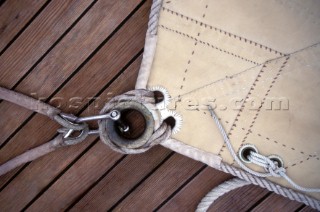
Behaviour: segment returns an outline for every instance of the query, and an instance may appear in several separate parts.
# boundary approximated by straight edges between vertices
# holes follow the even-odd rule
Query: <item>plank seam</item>
[[[0,55],[1,56],[20,36],[29,26],[42,12],[49,4],[51,1],[52,0],[47,0],[44,4],[30,19],[25,25],[25,26],[20,29],[17,33],[8,43],[5,47],[1,50]],[[6,0],[5,1],[0,3],[0,7],[1,6]]]
[[[0,7],[7,1],[5,0],[1,0],[0,3]]]
[[[80,15],[67,29],[53,44],[35,63],[18,81],[12,88],[13,89],[14,89],[27,77],[40,62],[51,52],[66,35],[71,31],[86,14],[94,5],[97,1],[98,0],[94,0]]]
[[[273,193],[271,192],[269,192],[265,195],[258,201],[250,207],[247,211],[251,211],[255,208],[265,200]]]
[[[172,151],[171,153],[154,168],[141,180],[135,185],[122,197],[109,209],[106,211],[112,211],[124,200],[133,192],[147,179],[160,167],[167,161],[176,153]]]
[[[208,167],[207,165],[203,165],[201,168],[190,177],[179,187],[167,198],[157,206],[154,210],[154,211],[158,211],[168,202],[175,196],[185,187],[196,177]]]
[[[72,29],[82,18],[92,7],[97,1],[96,0],[90,4],[86,9],[70,27],[66,30],[50,48],[43,54],[29,70],[25,73],[11,89],[13,90],[26,78],[41,61],[48,55],[51,50],[55,48],[55,47]],[[10,142],[10,141],[27,123],[32,119],[35,114],[36,113],[32,113],[15,131],[0,145],[0,149],[1,149]],[[49,96],[45,102],[46,103],[48,103],[53,96],[74,76],[79,70],[76,69],[56,90]],[[0,104],[2,101],[4,100],[0,100]]]
[[[88,57],[62,84],[51,94],[45,102],[49,102],[52,97],[61,90],[61,89],[73,76],[77,74],[88,61],[106,44],[111,38],[114,34],[118,32],[118,31],[133,15],[144,3],[146,1],[144,0],[140,2],[140,3],[117,27]],[[20,129],[26,125],[36,114],[37,113],[33,113],[23,123],[19,128],[19,130],[14,130],[16,131],[10,137],[6,143],[7,144],[10,140],[13,137],[17,134]],[[20,170],[18,174],[17,172],[11,179],[10,177],[9,183],[7,183],[1,188],[2,190],[21,172]],[[114,81],[111,81],[116,79],[114,78],[102,89],[106,89],[112,82]],[[131,60],[128,65],[123,68],[125,68],[129,66],[133,61]],[[139,56],[142,52],[142,50],[141,50],[135,58]],[[29,163],[24,166],[23,165],[23,169],[27,167],[30,163]],[[80,114],[85,109],[81,109],[78,114]],[[116,77],[121,75],[121,73],[125,70],[121,69],[124,70],[119,74],[114,77]],[[93,99],[88,102],[90,102],[94,101],[94,99]],[[5,145],[2,145],[1,149]]]
[[[84,151],[80,153],[80,155],[75,158],[70,164],[68,164],[66,168],[61,172],[46,186],[28,203],[26,205],[21,211],[25,211],[36,201],[40,198],[42,194],[43,194],[67,171],[85,154],[95,145],[100,141],[99,137],[97,137]],[[31,161],[29,164],[32,163]]]
[[[40,198],[42,194],[43,194],[64,174],[84,155],[99,141],[99,138],[97,138],[84,150],[64,169],[46,186],[44,187],[42,191],[37,194],[22,210],[23,211],[27,209],[35,202]],[[121,75],[137,58],[142,54],[142,50],[141,50],[119,71],[117,75],[100,90],[94,97],[97,97],[109,87],[117,78],[121,76]],[[92,102],[87,104],[76,114],[77,116],[81,114],[84,110],[88,108],[95,98],[93,98],[88,102]]]
[[[104,178],[113,170],[129,155],[124,155],[114,163],[103,175],[99,177],[97,181],[96,181],[91,185],[81,194],[67,207],[65,211],[70,211],[81,199],[97,185],[98,185],[100,181]]]

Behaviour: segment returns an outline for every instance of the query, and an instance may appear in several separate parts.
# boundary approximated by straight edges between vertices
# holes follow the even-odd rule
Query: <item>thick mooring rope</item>
[[[112,133],[107,133],[107,120],[103,120],[99,121],[99,132],[101,140],[106,144],[112,149],[123,154],[137,154],[142,153],[148,150],[152,147],[166,140],[171,136],[172,132],[171,127],[166,122],[162,122],[160,125],[160,121],[155,114],[151,113],[157,113],[157,109],[156,109],[154,93],[150,91],[142,89],[137,89],[123,94],[115,97],[109,101],[101,111],[100,113],[106,113],[116,108],[116,106],[122,103],[126,103],[130,104],[132,108],[136,106],[133,102],[137,103],[143,107],[147,108],[148,111],[150,111],[150,116],[145,119],[152,119],[159,124],[154,124],[160,126],[155,129],[147,129],[151,127],[147,125],[145,130],[150,130],[153,132],[150,138],[146,140],[142,141],[144,145],[139,145],[139,148],[134,148],[123,145],[120,145],[111,138],[110,139]]]
[[[216,123],[229,150],[231,154],[236,161],[242,169],[231,166],[227,164],[221,163],[220,168],[223,172],[229,173],[239,178],[251,183],[267,189],[290,199],[306,204],[315,209],[320,210],[320,202],[306,195],[297,192],[291,189],[280,186],[269,181],[264,178],[270,176],[280,175],[278,177],[283,177],[297,189],[297,185],[293,182],[290,182],[291,179],[284,174],[282,169],[277,173],[273,174],[272,170],[277,170],[276,167],[270,167],[274,169],[272,169],[270,173],[264,173],[256,172],[250,169],[242,163],[234,151],[230,141],[219,120],[215,114],[212,108],[209,108],[210,112]],[[207,210],[213,202],[217,199],[219,194],[224,195],[224,194],[218,186],[217,188],[212,190],[208,195],[210,196],[216,197],[214,200],[214,197],[209,205],[210,201],[206,201],[205,207],[206,205]],[[227,183],[221,185],[223,191],[230,191],[238,187],[232,183]],[[299,185],[300,190],[305,191],[318,191],[318,189],[314,189],[304,188]],[[273,161],[267,160],[265,168],[269,168],[271,162]],[[241,181],[234,180],[234,182],[240,182],[239,186],[243,186],[245,184]],[[199,207],[204,209],[200,202]],[[258,160],[262,163],[263,161]]]
[[[161,8],[162,4],[162,0],[153,0],[153,1],[150,12],[148,25],[148,29],[147,33],[149,33],[151,35],[155,35],[157,34],[159,18],[160,15],[159,12]]]
[[[118,145],[111,140],[106,138],[108,135],[105,130],[106,119],[99,119],[99,130],[91,131],[86,122],[79,123],[75,123],[71,120],[65,119],[61,111],[47,104],[17,92],[1,87],[0,88],[0,99],[8,101],[26,108],[33,111],[47,116],[61,125],[63,128],[59,129],[58,134],[55,138],[48,142],[32,149],[0,165],[0,176],[21,165],[43,156],[61,147],[77,144],[85,140],[88,135],[98,133],[102,141],[114,150],[126,154],[135,154],[144,152],[163,141],[167,140],[171,135],[171,126],[164,122],[160,125],[159,120],[156,120],[158,125],[152,125],[152,128],[148,129],[149,135],[139,139],[143,142],[143,145],[134,148],[130,148],[126,146]],[[127,102],[129,106],[139,105],[146,110],[150,110],[154,112],[156,106],[153,92],[145,90],[134,90],[113,98],[110,102],[106,103],[105,107],[102,109],[101,114],[104,115],[111,114],[114,108],[118,105],[124,102]],[[152,123],[154,123],[157,116],[155,116],[150,112],[148,119]],[[80,135],[73,137],[68,134],[73,131],[80,132]],[[66,114],[70,117],[77,119],[77,117],[71,114]],[[114,128],[110,128],[112,133],[116,133]],[[112,117],[110,120],[115,121]],[[130,142],[135,140],[129,140]]]
[[[291,189],[283,187],[269,181],[264,178],[255,176],[247,172],[237,168],[224,163],[221,163],[220,170],[233,175],[237,177],[246,181],[250,182],[255,185],[258,185],[271,191],[288,198],[291,200],[294,200],[305,204],[315,209],[320,210],[320,201],[314,199],[304,194],[299,193]]]
[[[245,181],[238,178],[234,178],[232,179],[220,184],[220,185],[211,190],[201,201],[197,207],[196,212],[206,212],[213,203],[220,197],[231,191],[244,186],[251,184],[247,181]]]

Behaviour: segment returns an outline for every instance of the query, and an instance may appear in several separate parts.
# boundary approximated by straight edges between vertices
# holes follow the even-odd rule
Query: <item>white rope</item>
[[[293,200],[304,203],[315,209],[320,210],[320,201],[311,198],[304,194],[298,193],[291,189],[280,186],[264,179],[266,177],[272,176],[277,177],[282,177],[288,181],[295,189],[306,192],[320,192],[320,189],[314,188],[305,188],[298,185],[290,178],[285,174],[286,170],[273,161],[271,159],[256,152],[251,151],[248,157],[249,161],[266,169],[267,172],[263,173],[254,171],[249,168],[240,160],[235,152],[227,135],[225,131],[214,112],[212,108],[209,105],[209,110],[217,125],[230,152],[232,156],[239,165],[243,170],[237,168],[227,164],[221,163],[220,167],[223,172],[229,173],[240,178],[241,179],[236,178],[226,182],[222,184],[215,188],[206,195],[202,200],[198,206],[196,211],[207,211],[212,203],[221,196],[225,194],[230,191],[248,184],[250,182],[254,184],[262,187]]]
[[[197,207],[196,212],[203,212],[207,211],[212,204],[220,197],[229,192],[233,190],[241,187],[247,185],[251,184],[250,183],[244,180],[238,178],[234,178],[232,179],[227,181],[221,184],[210,191],[201,201]]]
[[[164,0],[153,0],[153,2],[150,11],[148,26],[148,33],[152,35],[156,35],[157,34],[159,18],[160,10],[162,5],[162,1]]]
[[[286,179],[295,189],[306,192],[320,192],[320,189],[316,188],[305,188],[298,185],[286,174],[286,170],[284,168],[280,168],[269,158],[265,156],[258,153],[254,152],[251,151],[249,156],[248,157],[248,158],[251,162],[255,164],[263,167],[267,170],[275,177],[282,177]]]
[[[275,193],[296,201],[303,203],[311,207],[320,211],[320,201],[314,199],[304,194],[300,193],[288,188],[283,187],[269,181],[264,178],[258,177],[251,174],[238,168],[229,165],[222,162],[220,166],[220,170],[233,175],[237,177],[246,181],[248,181],[255,185],[259,185],[260,187],[265,188]]]
[[[286,175],[286,171],[283,167],[279,167],[276,163],[269,158],[258,153],[251,151],[249,156],[248,157],[249,160],[257,165],[264,167],[266,170],[266,172],[258,172],[253,170],[248,167],[240,160],[238,156],[234,150],[228,137],[225,131],[217,117],[214,112],[212,108],[209,106],[209,108],[211,115],[215,121],[222,135],[226,145],[229,151],[234,159],[242,169],[253,175],[260,177],[271,177],[269,176],[278,177],[282,177],[288,181],[294,188],[300,191],[307,192],[320,192],[320,188],[306,188],[298,185],[290,178]]]

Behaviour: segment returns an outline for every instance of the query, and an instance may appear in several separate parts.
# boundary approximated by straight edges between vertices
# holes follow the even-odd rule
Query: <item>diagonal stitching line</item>
[[[180,35],[184,37],[186,37],[202,44],[207,46],[224,53],[230,55],[234,56],[235,57],[245,61],[248,62],[252,63],[256,65],[259,65],[259,63],[253,61],[238,55],[233,53],[217,47],[209,43],[196,38],[190,35],[179,31],[168,27],[163,25],[159,25],[159,27],[160,27],[171,32],[173,32]]]
[[[231,128],[228,133],[229,136],[231,132],[236,126],[235,122],[236,123],[238,119],[238,116],[239,118],[241,112],[243,111],[244,105],[246,102],[246,101],[251,93],[250,93],[253,88],[256,84],[255,84],[258,79],[259,77],[260,79],[260,75],[263,70],[266,66],[264,63],[263,67],[262,67],[257,75],[256,79],[255,80],[252,84],[252,85],[249,90],[247,94],[244,99],[243,104],[242,102],[241,108],[237,114],[233,123],[231,126]],[[218,155],[221,156],[221,152],[222,153],[224,148],[226,148],[225,142],[219,151]]]
[[[177,96],[179,97],[186,96],[193,93],[197,92],[203,89],[217,84],[217,83],[221,83],[229,80],[236,79],[236,77],[237,77],[251,70],[253,70],[253,68],[249,68],[244,71],[228,76],[225,77],[217,80],[209,84],[194,90],[184,94]],[[241,83],[235,83],[235,85],[239,85]],[[260,67],[258,66],[254,66],[254,68],[256,67]],[[227,93],[230,94],[232,94],[232,92]],[[224,96],[219,96],[222,97]],[[245,82],[247,82],[246,80]],[[249,86],[248,88],[250,88]],[[174,97],[173,99],[175,99]]]
[[[310,155],[305,159],[303,159],[298,162],[296,162],[286,167],[287,168],[294,167],[303,163],[304,162],[309,161],[311,159],[318,160],[319,161],[320,160],[318,156],[317,158],[318,155],[316,155],[310,156]]]
[[[255,46],[259,46],[262,49],[268,50],[277,54],[279,54],[282,56],[286,55],[285,54],[276,50],[259,43],[256,42],[240,36],[226,31],[210,25],[195,19],[185,15],[172,10],[165,7],[162,7],[162,10],[168,12],[177,16],[183,18],[187,20],[195,23],[206,28],[208,27],[209,28],[217,32],[219,32],[229,36],[230,37],[238,38],[241,42],[242,41],[246,43],[248,42],[251,44]]]
[[[285,167],[286,169],[292,167],[302,164],[302,163],[307,161],[311,159],[318,160],[319,162],[320,158],[319,157],[320,155],[318,154],[313,155],[309,153],[306,154],[306,153],[295,148],[287,146],[273,139],[271,139],[268,137],[264,136],[259,133],[255,133],[250,129],[249,128],[249,133],[256,136],[263,137],[263,139],[269,141],[273,141],[273,143],[277,144],[283,147],[284,148],[289,149],[293,151],[299,152],[305,159],[299,160],[299,162],[296,162],[292,164]],[[241,129],[241,130],[245,131],[248,129],[242,128]],[[220,122],[223,119],[219,118],[218,118]],[[207,113],[205,112],[202,114],[207,115]],[[228,124],[229,122],[227,121],[223,121]],[[221,152],[223,152],[222,150]]]
[[[313,44],[309,46],[303,48],[290,53],[284,56],[277,57],[270,59],[269,59],[262,63],[248,68],[241,71],[239,71],[239,72],[229,76],[227,77],[233,77],[241,74],[251,70],[260,66],[264,64],[267,64],[285,57],[293,55],[309,49],[317,47],[320,43],[320,42]],[[221,78],[205,85],[187,92],[183,94],[180,94],[179,97],[185,96],[198,91],[199,90],[203,89],[219,82],[220,82],[226,78]],[[176,98],[178,97],[174,97],[172,98]]]
[[[292,147],[288,146],[283,143],[280,143],[280,142],[270,138],[262,135],[259,133],[255,133],[250,129],[240,128],[244,131],[248,130],[249,134],[250,134],[261,137],[261,138],[270,142],[270,141],[276,144],[281,146],[286,149],[289,149],[293,151],[298,152],[305,157],[308,157],[305,159],[299,161],[301,162],[297,163],[297,162],[286,167],[286,168],[293,167],[297,165],[302,164],[304,162],[309,160],[310,159],[315,159],[320,160],[318,156],[320,156],[319,154],[312,155],[311,153],[306,153],[302,151]]]
[[[290,57],[287,57],[285,61],[282,64],[282,65],[278,71],[277,75],[275,76],[270,84],[269,88],[268,89],[264,95],[264,97],[261,103],[261,105],[258,109],[251,123],[251,124],[248,129],[246,134],[241,143],[242,144],[246,141],[247,137],[247,136],[254,125],[261,111],[261,107],[264,105],[265,103],[265,101],[271,90],[271,89],[280,75],[281,72],[283,72],[283,70],[285,67]],[[251,95],[251,90],[253,90],[253,87],[248,94]],[[260,78],[259,74],[257,79]],[[255,86],[255,82],[253,85]]]
[[[282,56],[267,60],[267,61],[262,64],[257,65],[244,70],[237,73],[233,75],[229,76],[230,77],[236,76],[240,74],[244,73],[254,68],[258,67],[262,65],[265,65],[272,62],[287,57],[291,57],[289,56],[294,55],[309,49],[317,47],[320,43],[320,42],[310,45],[292,52],[291,53],[284,56]],[[213,82],[201,87],[190,91],[184,94],[179,95],[179,97],[188,95],[189,94],[193,93],[197,91],[205,88],[212,85],[222,81],[226,78],[222,78],[217,80],[216,80]],[[220,150],[219,153],[220,155],[223,150],[224,145]],[[176,98],[175,96],[174,99]]]
[[[239,117],[245,106],[246,100],[251,94],[251,92],[256,84],[256,82],[254,82],[253,85],[249,91],[248,95],[246,96],[245,100],[242,105],[240,110],[236,117],[232,126],[228,134],[230,135],[232,130],[236,127],[236,124],[235,124]],[[262,102],[262,104],[263,104],[268,94],[273,86],[273,85],[287,63],[290,57],[291,56],[287,56],[285,61],[282,64],[282,65],[278,71],[277,75],[276,76],[271,83],[271,84],[268,91],[266,93]],[[257,118],[260,113],[261,109],[261,107],[260,107],[257,112],[253,118],[253,119],[247,133],[245,135],[242,141],[241,142],[240,146],[242,146],[246,140],[249,133],[249,132],[255,123]],[[256,81],[260,78],[262,73],[264,72],[263,69],[264,68],[267,66],[265,64],[262,69],[260,71],[257,77]],[[220,150],[219,155],[221,156],[222,149],[226,148],[225,143],[222,148]],[[231,165],[233,165],[235,161],[234,159]]]

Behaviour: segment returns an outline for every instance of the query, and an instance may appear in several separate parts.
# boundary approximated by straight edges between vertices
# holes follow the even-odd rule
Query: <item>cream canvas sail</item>
[[[171,139],[163,143],[163,145],[192,158],[202,161],[215,168],[222,169],[223,163],[233,167],[239,167],[230,153],[218,128],[208,110],[208,104],[213,108],[229,138],[233,148],[237,154],[244,145],[252,145],[263,155],[276,158],[286,171],[287,175],[298,185],[309,188],[320,188],[320,129],[320,94],[320,2],[316,0],[297,1],[273,0],[268,1],[258,0],[241,1],[237,0],[218,1],[214,0],[184,0],[154,1],[150,17],[149,29],[147,35],[145,53],[136,87],[158,90],[163,93],[167,102],[161,110],[162,120],[172,115],[175,119],[174,134]],[[283,177],[266,177],[268,182],[305,194],[316,201],[320,199],[320,193],[299,191]],[[264,168],[248,162],[247,167],[254,171],[264,172]]]

